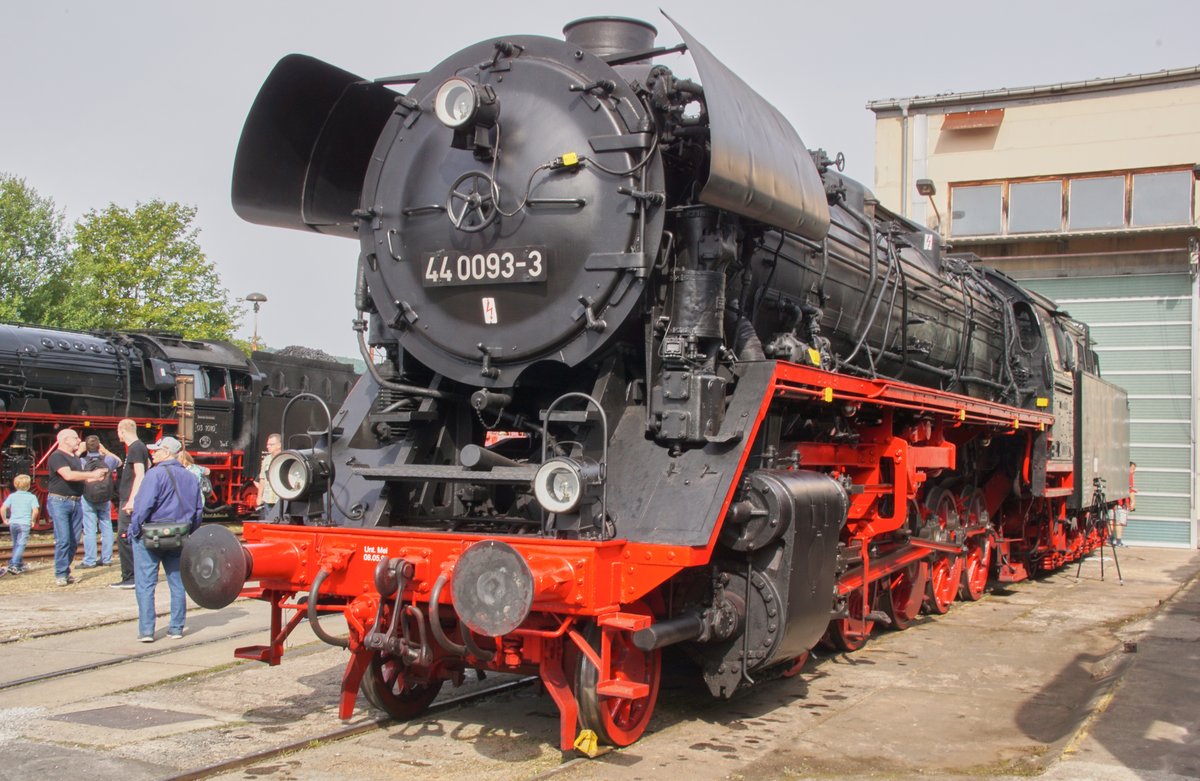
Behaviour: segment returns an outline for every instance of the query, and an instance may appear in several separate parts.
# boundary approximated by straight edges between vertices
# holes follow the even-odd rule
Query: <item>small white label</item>
[[[367,545],[363,547],[362,555],[363,561],[379,562],[387,559],[389,551],[388,547],[382,546],[375,546]]]
[[[933,247],[933,234],[925,234],[924,239],[924,251],[932,251]]]
[[[483,297],[482,302],[484,320],[485,324],[498,324],[498,319],[496,306],[494,297]]]

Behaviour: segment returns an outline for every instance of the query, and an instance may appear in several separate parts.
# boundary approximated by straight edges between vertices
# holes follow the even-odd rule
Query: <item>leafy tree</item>
[[[53,302],[60,299],[63,291],[62,271],[66,253],[63,231],[63,216],[50,198],[41,196],[22,179],[0,172],[0,320],[45,324],[52,322],[48,310]]]
[[[57,321],[67,328],[131,330],[150,329],[174,331],[190,338],[228,339],[239,323],[240,313],[231,303],[215,269],[199,247],[197,230],[192,224],[196,214],[196,208],[155,199],[129,210],[112,204],[102,211],[91,210],[75,224],[73,245],[66,273],[68,288],[57,310]]]

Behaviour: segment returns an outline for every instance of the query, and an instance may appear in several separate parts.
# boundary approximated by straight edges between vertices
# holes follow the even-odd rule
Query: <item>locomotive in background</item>
[[[1011,583],[1078,559],[1105,543],[1107,510],[1127,493],[1128,407],[1123,391],[1102,379],[1087,326],[997,271],[944,251],[939,236],[889,211],[821,151],[809,152],[784,117],[679,26],[683,47],[655,48],[653,26],[629,19],[596,18],[567,25],[566,40],[512,35],[471,45],[416,78],[372,82],[299,54],[282,59],[264,84],[244,127],[234,171],[233,204],[248,221],[358,238],[358,338],[369,369],[323,432],[272,461],[271,481],[287,505],[285,525],[246,525],[243,545],[222,529],[201,529],[184,547],[184,580],[197,603],[219,608],[243,593],[269,601],[273,610],[271,640],[237,655],[277,664],[287,635],[306,616],[320,638],[349,649],[339,712],[348,719],[360,687],[372,704],[401,719],[423,711],[447,679],[457,685],[470,668],[538,673],[561,712],[560,746],[629,745],[645,731],[658,695],[663,649],[676,644],[694,660],[713,696],[727,697],[757,681],[794,673],[815,645],[857,649],[880,627],[904,629],[925,613],[944,613],[957,598],[980,599],[990,577]],[[687,48],[700,82],[676,76],[660,58]],[[345,615],[350,634],[337,638],[320,624],[330,611]]]
[[[123,457],[124,450],[116,436],[116,423],[127,417],[138,421],[142,440],[151,442],[167,433],[181,438],[200,464],[209,468],[212,488],[206,503],[212,516],[246,517],[255,509],[258,494],[254,485],[266,436],[279,430],[285,405],[300,392],[311,392],[332,406],[341,404],[356,378],[352,365],[256,351],[251,359],[230,343],[187,339],[160,333],[85,333],[18,325],[0,325],[0,481],[6,496],[17,473],[35,476],[35,491],[45,492],[45,460],[54,447],[58,429],[73,426],[84,436],[95,432],[111,451]],[[323,420],[321,408],[314,400],[300,399],[292,426],[304,431]]]

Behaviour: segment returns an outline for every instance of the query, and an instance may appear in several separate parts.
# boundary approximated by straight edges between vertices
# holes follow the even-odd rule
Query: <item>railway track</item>
[[[280,746],[254,752],[195,770],[168,777],[164,781],[199,781],[229,772],[251,767],[262,762],[317,746],[352,738],[382,729],[400,722],[390,718],[382,718],[368,723],[332,730],[319,735],[311,736]],[[500,694],[531,686],[539,680],[535,675],[514,680],[502,682],[455,697],[451,697],[433,704],[422,714],[422,718],[433,716]]]
[[[23,556],[25,563],[36,562],[52,562],[54,558],[55,545],[54,540],[46,542],[30,542],[25,549]],[[0,560],[7,562],[11,555],[11,546],[7,546],[0,550]],[[83,553],[83,547],[81,543],[77,548],[76,555],[81,557]]]
[[[34,532],[24,551],[23,558],[26,563],[35,562],[52,562],[54,558],[55,543],[52,534],[48,532]],[[11,544],[0,545],[0,563],[6,564],[11,556]],[[234,534],[241,538],[241,523],[223,522],[205,522],[233,526]],[[83,557],[83,547],[81,542],[76,550],[76,557]],[[9,536],[4,534],[5,539]]]
[[[165,646],[144,652],[106,659],[62,669],[50,671],[7,682],[0,682],[0,691],[8,690],[56,679],[82,674],[100,669],[167,655],[184,648],[193,648],[227,641],[235,638],[253,635],[261,635],[261,629],[248,630],[232,633],[218,637],[192,641],[182,646]]]

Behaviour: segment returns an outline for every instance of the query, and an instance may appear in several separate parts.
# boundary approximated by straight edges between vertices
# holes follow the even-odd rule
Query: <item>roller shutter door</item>
[[[1196,399],[1192,354],[1195,317],[1191,278],[1187,273],[1022,280],[1023,284],[1056,300],[1071,316],[1090,324],[1105,378],[1125,388],[1129,395],[1131,418],[1131,456],[1138,466],[1135,483],[1138,490],[1137,511],[1131,515],[1125,538],[1127,542],[1157,546],[1195,548],[1193,438]]]

